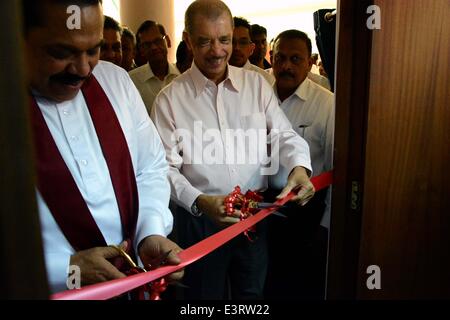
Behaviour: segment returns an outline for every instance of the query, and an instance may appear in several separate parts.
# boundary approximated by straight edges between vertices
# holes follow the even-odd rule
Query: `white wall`
[[[251,24],[259,24],[265,27],[268,31],[268,41],[275,37],[281,32],[288,29],[297,29],[306,32],[311,39],[313,44],[313,53],[318,51],[315,42],[315,37],[313,17],[313,13],[319,9],[331,8],[335,9],[337,4],[337,0],[223,0],[229,6],[231,11],[234,16],[240,16],[248,19]],[[181,39],[182,32],[184,28],[184,12],[193,0],[174,0],[175,10],[175,37],[176,45]]]
[[[115,19],[120,22],[121,22],[120,15],[120,4],[121,0],[103,0],[103,6],[104,14],[109,16]],[[125,1],[127,0],[122,0]]]

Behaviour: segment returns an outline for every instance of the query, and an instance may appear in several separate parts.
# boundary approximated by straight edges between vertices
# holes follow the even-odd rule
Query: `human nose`
[[[78,55],[72,63],[71,63],[69,71],[73,74],[75,74],[81,77],[85,77],[89,75],[92,70],[91,65],[91,60],[89,56],[87,54],[83,53],[83,54]]]
[[[214,54],[216,55],[221,53],[221,52],[223,48],[219,41],[212,41],[210,47],[210,51]]]

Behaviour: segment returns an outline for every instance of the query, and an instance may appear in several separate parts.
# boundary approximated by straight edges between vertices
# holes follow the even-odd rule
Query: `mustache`
[[[295,75],[291,72],[287,71],[283,71],[279,73],[279,77],[286,78],[290,78],[294,79],[295,77]]]
[[[66,85],[75,85],[82,81],[86,80],[90,75],[86,77],[81,77],[73,74],[67,73],[60,73],[50,77],[50,79],[51,81],[60,83]]]

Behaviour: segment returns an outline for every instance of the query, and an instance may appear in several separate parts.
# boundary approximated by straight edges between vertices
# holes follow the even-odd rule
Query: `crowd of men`
[[[241,220],[240,208],[229,214],[225,207],[224,200],[237,184],[244,190],[261,191],[269,202],[283,197],[294,190],[298,193],[284,211],[287,218],[273,217],[257,225],[250,240],[242,234],[186,269],[169,275],[168,281],[183,281],[182,297],[188,299],[228,299],[296,298],[300,297],[323,298],[325,263],[317,257],[317,250],[326,251],[326,247],[315,246],[321,226],[329,226],[329,190],[316,192],[309,179],[332,168],[334,120],[334,97],[320,75],[314,73],[311,41],[303,31],[291,29],[280,33],[273,41],[267,62],[267,29],[235,16],[221,0],[196,0],[187,8],[182,42],[178,46],[176,64],[168,61],[168,49],[173,45],[162,24],[149,20],[142,23],[135,35],[112,18],[103,16],[101,0],[24,0],[24,37],[29,78],[31,118],[36,154],[37,196],[48,277],[53,292],[66,289],[67,271],[70,264],[80,267],[82,285],[126,277],[126,265],[118,263],[121,253],[114,245],[119,246],[145,267],[167,253],[166,264],[180,264],[178,252]],[[67,6],[74,3],[80,7],[81,29],[69,30],[66,26]],[[300,255],[304,267],[294,265],[298,259]]]

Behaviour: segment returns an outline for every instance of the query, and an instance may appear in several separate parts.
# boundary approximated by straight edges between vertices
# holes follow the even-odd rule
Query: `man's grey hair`
[[[190,35],[192,35],[194,31],[195,21],[201,16],[209,20],[214,21],[218,18],[225,13],[229,15],[230,20],[232,27],[234,26],[231,12],[227,5],[223,2],[219,0],[196,0],[189,6],[185,14],[185,31]]]

